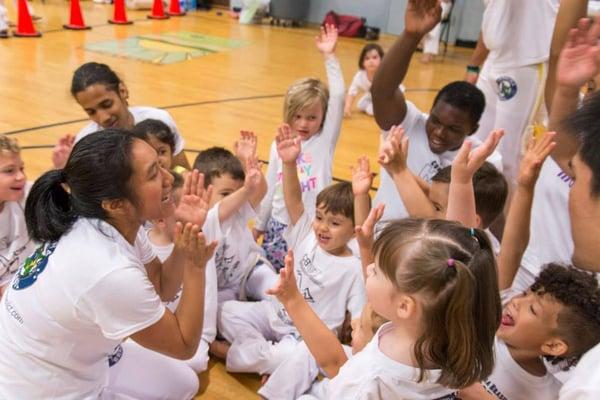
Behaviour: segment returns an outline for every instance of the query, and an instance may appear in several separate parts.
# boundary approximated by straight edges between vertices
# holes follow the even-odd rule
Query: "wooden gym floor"
[[[296,79],[308,76],[325,78],[323,62],[313,44],[317,28],[298,29],[239,24],[228,16],[226,10],[190,13],[186,16],[162,21],[146,20],[147,11],[126,11],[134,25],[114,26],[105,22],[112,13],[112,6],[94,4],[90,0],[82,3],[85,21],[94,28],[89,31],[68,31],[61,29],[68,17],[68,3],[63,0],[47,0],[33,3],[36,14],[44,18],[36,24],[45,35],[41,38],[12,38],[0,41],[0,132],[16,137],[22,147],[28,179],[32,181],[51,166],[51,147],[61,135],[74,134],[87,123],[85,113],[70,96],[69,89],[72,72],[82,63],[92,60],[107,63],[120,74],[130,90],[130,104],[166,108],[174,118],[185,139],[188,158],[193,162],[196,150],[216,145],[231,147],[240,129],[255,131],[259,137],[259,157],[265,161],[276,129],[282,118],[282,99],[288,85]],[[157,34],[177,31],[188,31],[247,42],[245,47],[224,51],[179,63],[159,65],[90,52],[83,48],[86,44],[108,40],[122,39],[141,34]],[[421,65],[418,55],[413,58],[405,83],[408,98],[424,111],[429,110],[437,89],[449,82],[461,78],[471,51],[451,47],[446,56],[429,65]],[[379,140],[379,130],[372,118],[355,111],[352,117],[344,121],[335,157],[334,176],[341,179],[350,178],[350,166],[358,156],[365,154],[371,158],[373,169]],[[221,362],[211,362],[209,370],[201,375],[201,390],[197,399],[255,399],[259,381],[255,375],[228,375]],[[338,43],[338,52],[347,86],[357,69],[357,59],[364,40],[342,38]],[[386,49],[392,44],[394,37],[383,35],[379,43]],[[6,1],[11,21],[16,21],[14,2]]]

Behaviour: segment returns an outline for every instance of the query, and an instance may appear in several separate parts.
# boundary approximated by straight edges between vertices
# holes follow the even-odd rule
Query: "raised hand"
[[[385,142],[380,152],[378,160],[379,164],[391,175],[401,172],[407,168],[408,146],[408,138],[404,134],[404,129],[399,126],[392,126]]]
[[[291,128],[288,124],[282,124],[278,129],[278,133],[276,137],[277,152],[283,163],[295,163],[301,151],[301,147],[300,138],[293,135]]]
[[[360,226],[356,226],[355,229],[356,238],[358,243],[361,248],[371,250],[373,246],[374,240],[374,233],[375,225],[379,222],[382,217],[384,212],[385,206],[384,204],[380,204],[376,207],[372,208],[367,218],[364,223]]]
[[[52,153],[52,161],[55,169],[59,169],[64,168],[66,164],[71,152],[74,145],[75,137],[68,134],[59,139],[57,143],[54,147]]]
[[[240,137],[234,144],[234,149],[236,157],[241,160],[243,165],[245,165],[249,159],[252,159],[256,157],[257,147],[257,138],[254,132],[242,130],[240,133]]]
[[[518,178],[517,179],[518,185],[529,189],[533,189],[537,180],[544,161],[552,151],[556,144],[553,140],[556,136],[556,132],[547,132],[539,139],[532,138],[529,142],[525,153],[521,161]]]
[[[325,56],[334,54],[336,48],[338,37],[338,32],[337,28],[333,25],[325,25],[324,27],[322,26],[320,30],[320,33],[315,39],[317,49]]]
[[[214,241],[211,243],[207,243],[204,235],[201,231],[201,227],[192,223],[188,223],[184,225],[180,222],[177,222],[174,229],[174,243],[175,249],[183,254],[192,266],[200,268],[204,268],[213,255],[218,241]]]
[[[577,27],[570,30],[567,42],[562,50],[557,64],[556,79],[559,85],[567,86],[578,90],[587,82],[594,77],[600,72],[600,45],[597,40],[600,35],[600,19],[597,18],[592,25],[590,19],[586,18],[580,20]]]
[[[422,36],[423,36],[433,29],[441,20],[441,6],[439,0],[409,0],[408,3],[405,14],[405,32]]]
[[[196,170],[194,170],[186,176],[182,192],[181,199],[175,211],[175,216],[177,220],[186,223],[191,223],[201,227],[204,223],[209,207],[210,199],[212,192],[212,187],[204,188],[204,176]]]
[[[493,153],[504,133],[503,129],[498,129],[489,134],[484,143],[473,150],[471,141],[465,140],[452,164],[451,177],[452,182],[459,183],[470,183],[475,173],[483,164],[489,156]]]
[[[245,169],[245,174],[244,187],[251,193],[254,191],[258,190],[262,182],[263,177],[260,164],[257,157],[247,159]]]
[[[352,171],[352,185],[353,193],[355,196],[363,194],[368,194],[371,188],[374,176],[374,175],[371,171],[368,157],[362,156],[358,158],[356,166],[351,167]]]
[[[276,296],[277,298],[284,306],[294,299],[302,298],[302,296],[298,289],[295,276],[294,267],[294,257],[293,253],[290,249],[285,257],[284,266],[279,272],[279,280],[273,288],[267,290],[267,294]]]

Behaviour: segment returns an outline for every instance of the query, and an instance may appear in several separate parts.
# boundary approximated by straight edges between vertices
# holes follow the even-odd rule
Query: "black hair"
[[[135,138],[126,131],[117,129],[107,129],[100,132],[93,133],[85,137],[75,144],[64,169],[48,171],[34,182],[26,202],[25,216],[29,237],[38,242],[56,242],[63,234],[67,233],[78,218],[94,218],[107,221],[108,216],[102,205],[103,200],[127,199],[136,204],[135,198],[130,183],[133,172],[131,161],[131,150]]]
[[[592,173],[591,194],[595,197],[600,197],[600,126],[598,123],[598,115],[600,115],[600,92],[596,92],[588,96],[584,101],[581,107],[573,114],[562,123],[571,134],[575,134],[581,143],[578,153],[580,158],[590,169]]]
[[[373,43],[369,43],[364,46],[360,54],[358,64],[360,70],[364,69],[364,68],[363,64],[367,54],[372,50],[376,50],[382,60],[385,54],[383,49],[379,44]]]
[[[597,278],[593,273],[579,270],[571,266],[567,266],[551,263],[545,266],[531,287],[532,291],[540,295],[549,295],[561,304],[564,308],[558,313],[556,334],[568,344],[567,354],[555,357],[549,356],[544,357],[554,364],[558,364],[565,370],[576,364],[582,355],[600,342],[600,291]]]
[[[204,179],[205,186],[210,185],[215,177],[220,177],[226,174],[228,174],[235,180],[245,181],[245,173],[242,165],[239,159],[232,154],[229,150],[221,147],[213,147],[200,152],[197,156],[194,162],[193,168],[204,174]]]
[[[473,185],[476,209],[476,213],[481,219],[481,224],[483,229],[488,228],[503,211],[508,194],[508,184],[503,174],[492,164],[486,161],[475,173],[473,177]],[[451,184],[451,166],[447,166],[439,171],[432,179],[433,182],[438,182]]]
[[[175,150],[175,135],[167,124],[162,121],[154,119],[147,119],[138,123],[133,127],[132,132],[133,135],[147,142],[148,142],[150,136],[154,137],[161,142],[167,144],[173,153]]]
[[[71,84],[71,94],[75,97],[77,93],[81,92],[90,86],[96,84],[103,84],[107,89],[119,93],[119,84],[122,82],[115,72],[107,65],[105,64],[94,62],[88,62],[77,68],[74,73]]]
[[[434,107],[439,101],[442,101],[469,114],[471,121],[474,126],[478,123],[485,108],[485,97],[482,91],[474,85],[464,81],[456,81],[448,84],[441,89],[437,94],[433,103]]]

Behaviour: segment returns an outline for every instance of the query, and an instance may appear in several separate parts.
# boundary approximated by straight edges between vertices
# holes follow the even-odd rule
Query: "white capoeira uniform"
[[[485,0],[486,7],[482,24],[482,36],[485,45],[490,51],[481,71],[477,84],[485,95],[486,105],[476,136],[483,141],[493,129],[501,128],[505,129],[505,135],[499,145],[499,150],[502,155],[504,166],[503,171],[510,183],[515,183],[522,151],[522,138],[528,127],[543,109],[543,90],[547,72],[547,64],[551,39],[559,4],[559,0],[532,0],[528,1],[510,0]]]

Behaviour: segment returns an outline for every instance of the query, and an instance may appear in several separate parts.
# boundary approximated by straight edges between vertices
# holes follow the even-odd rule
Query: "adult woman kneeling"
[[[123,398],[112,390],[108,381],[108,356],[123,339],[130,337],[142,346],[178,359],[188,359],[194,355],[202,333],[205,274],[205,267],[214,250],[215,243],[207,244],[200,230],[206,212],[194,212],[194,223],[176,224],[174,254],[162,265],[156,259],[141,227],[144,221],[168,216],[176,211],[171,194],[172,176],[159,165],[156,151],[148,144],[122,131],[109,129],[86,137],[76,144],[64,169],[47,172],[34,183],[27,201],[25,213],[30,237],[42,244],[21,267],[2,299],[0,313],[0,398],[21,399],[88,399]],[[183,281],[184,290],[175,315],[166,309],[161,300],[173,298]],[[200,188],[202,183],[195,171],[193,186]]]

